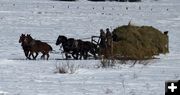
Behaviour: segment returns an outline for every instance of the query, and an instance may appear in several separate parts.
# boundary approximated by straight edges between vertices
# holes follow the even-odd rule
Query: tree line
[[[94,2],[98,1],[96,2],[101,1],[111,1],[124,2],[141,2],[141,0],[87,0],[90,1],[96,1]],[[52,0],[55,1],[78,1],[76,0]]]

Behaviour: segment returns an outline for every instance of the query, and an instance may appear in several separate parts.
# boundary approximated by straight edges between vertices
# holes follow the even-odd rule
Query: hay
[[[117,28],[113,30],[113,36],[115,36],[116,37],[114,42],[113,43],[113,54],[117,56],[118,55],[119,57],[133,59],[147,59],[155,57],[153,56],[155,55],[164,54],[169,52],[168,47],[168,36],[157,29],[151,26],[144,26],[140,27],[140,26],[129,25],[125,25]]]

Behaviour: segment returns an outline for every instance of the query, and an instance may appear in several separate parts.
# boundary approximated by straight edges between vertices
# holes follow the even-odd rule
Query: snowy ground
[[[180,27],[180,4],[179,0],[174,0],[170,1],[166,0],[160,0],[157,2],[148,3],[146,0],[142,3],[130,3],[102,2],[97,3],[84,1],[72,2],[60,2],[44,0],[1,0],[0,3],[0,76],[0,95],[107,95],[164,95],[164,86],[166,80],[180,79],[180,37],[179,39],[180,33],[179,31]],[[62,63],[66,63],[66,61],[58,60],[52,60],[63,57],[59,54],[51,54],[49,61],[39,60],[33,61],[19,59],[25,59],[23,52],[19,43],[18,42],[21,33],[29,33],[35,38],[47,42],[52,46],[54,50],[58,51],[59,47],[54,45],[58,35],[65,35],[69,37],[82,38],[86,38],[95,35],[99,35],[99,29],[105,29],[108,27],[112,29],[120,25],[126,24],[131,20],[132,24],[141,25],[151,25],[163,31],[169,30],[170,44],[170,54],[158,56],[160,59],[151,61],[149,65],[136,65],[132,68],[131,65],[118,65],[117,68],[101,69],[94,68],[101,62],[97,60],[84,60],[78,61],[70,60],[69,63],[74,64],[79,67],[74,74],[54,74],[55,70],[56,64]],[[127,6],[129,10],[125,10]]]

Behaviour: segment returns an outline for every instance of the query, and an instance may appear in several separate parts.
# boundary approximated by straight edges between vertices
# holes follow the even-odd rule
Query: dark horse
[[[84,59],[86,59],[88,58],[88,53],[91,53],[94,57],[96,60],[97,58],[96,54],[98,53],[97,49],[98,51],[97,45],[91,42],[87,41],[82,41],[80,47],[80,60],[83,56]]]
[[[87,59],[88,55],[88,51],[89,52],[94,55],[95,60],[97,58],[96,56],[97,46],[94,44],[88,41],[76,40],[74,38],[70,38],[68,39],[67,37],[60,35],[59,36],[56,42],[56,45],[62,44],[63,49],[65,53],[66,59],[68,59],[68,54],[72,54],[73,58],[75,59],[79,59],[79,53],[80,55],[80,60],[83,56],[84,59]]]
[[[49,57],[49,52],[52,51],[52,47],[48,44],[39,40],[37,40],[33,39],[30,35],[27,35],[24,40],[24,43],[30,47],[30,51],[29,58],[32,54],[34,60],[35,58],[36,60],[37,55],[38,57],[38,52],[40,52],[44,55],[41,56],[41,58],[45,59],[45,54],[47,57],[47,61]],[[36,56],[33,56],[33,53],[36,53]]]
[[[25,34],[21,34],[19,41],[19,44],[20,42],[23,49],[25,55],[27,59],[32,59],[29,57],[30,47],[30,46],[24,43],[25,38],[26,38]],[[33,56],[33,55],[32,54],[32,56]]]
[[[60,35],[59,36],[56,42],[56,45],[58,45],[62,44],[63,50],[65,51],[63,51],[65,54],[66,59],[70,58],[69,57],[68,54],[72,54],[72,55],[74,59],[78,59],[78,52],[79,54],[78,49],[78,44],[77,40],[73,39],[75,38],[70,38],[68,39],[67,37]]]

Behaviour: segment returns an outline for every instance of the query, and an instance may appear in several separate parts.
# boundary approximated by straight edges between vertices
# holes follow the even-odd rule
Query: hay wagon
[[[113,52],[114,56],[127,59],[150,59],[154,58],[154,56],[161,54],[165,54],[169,52],[169,44],[168,31],[162,32],[159,30],[151,26],[136,26],[132,25],[128,24],[130,25],[125,25],[117,28],[113,30],[112,34],[116,36],[115,42],[114,40],[113,45]]]
[[[113,38],[112,47],[110,48],[106,48],[104,49],[102,54],[100,55],[103,55],[107,58],[123,59],[130,60],[142,59],[142,60],[146,59],[150,59],[154,58],[155,55],[164,54],[168,53],[169,51],[169,44],[168,31],[162,32],[159,30],[151,26],[138,26],[130,25],[130,24],[128,25],[120,26],[113,30],[112,34]],[[94,43],[99,46],[99,36],[92,36],[91,38],[91,42]],[[101,51],[102,51],[101,47],[100,50]]]

